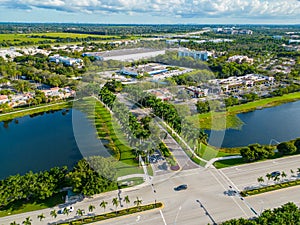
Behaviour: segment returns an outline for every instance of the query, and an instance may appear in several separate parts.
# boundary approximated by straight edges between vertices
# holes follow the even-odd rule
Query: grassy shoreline
[[[102,140],[108,142],[103,145],[112,151],[110,152],[118,159],[117,168],[117,177],[133,174],[140,174],[144,173],[143,168],[139,167],[138,161],[136,160],[136,156],[132,150],[130,146],[126,137],[125,137],[121,127],[114,117],[111,114],[108,110],[100,101],[93,98],[85,98],[82,102],[78,101],[75,105],[75,109],[76,107],[86,113],[87,113],[88,118],[95,127],[96,129],[96,135]],[[153,172],[150,165],[147,168],[150,176],[153,175]],[[89,110],[95,110],[93,112]]]
[[[230,107],[228,107],[226,112],[216,112],[201,114],[197,114],[193,116],[188,117],[187,119],[194,124],[200,124],[201,129],[216,130],[222,130],[227,128],[239,129],[243,123],[236,115],[240,113],[244,113],[260,109],[274,107],[283,104],[300,100],[300,91],[295,93],[287,94],[286,95],[269,98],[257,100],[258,101],[251,102]]]
[[[73,103],[73,101],[62,101],[64,102],[60,102],[52,104],[47,104],[31,107],[33,108],[26,108],[5,113],[0,113],[0,122],[10,120],[17,118],[26,116],[38,113],[45,112],[53,110],[58,110],[66,108],[71,108]]]

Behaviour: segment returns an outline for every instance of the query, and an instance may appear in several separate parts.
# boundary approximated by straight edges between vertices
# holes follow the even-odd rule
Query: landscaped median
[[[90,216],[67,222],[57,224],[60,225],[74,225],[87,224],[94,223],[96,222],[105,220],[119,217],[133,214],[151,210],[161,208],[163,207],[163,203],[159,202],[158,203],[154,203],[146,205],[138,206],[133,207],[116,211],[115,212],[111,212],[99,215]]]
[[[177,162],[174,156],[171,152],[170,150],[164,142],[162,142],[159,144],[159,148],[163,155],[166,159],[166,160],[170,166],[170,169],[174,171],[178,171],[180,168],[180,167]]]
[[[281,189],[295,186],[300,185],[300,180],[293,180],[295,181],[290,181],[276,184],[268,186],[265,186],[260,188],[249,190],[245,190],[240,192],[240,195],[244,197],[255,195],[263,193],[277,190]]]

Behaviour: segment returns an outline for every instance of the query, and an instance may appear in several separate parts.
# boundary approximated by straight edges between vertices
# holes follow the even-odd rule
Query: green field
[[[256,101],[230,107],[228,107],[226,112],[213,112],[202,114],[198,114],[191,116],[187,118],[190,122],[196,125],[201,127],[202,129],[217,130],[221,130],[231,128],[235,129],[239,129],[243,123],[236,115],[238,114],[268,107],[273,107],[285,103],[298,100],[300,99],[300,92],[296,92],[298,93],[293,93],[282,96],[275,97],[258,100]]]
[[[82,41],[79,39],[84,39],[89,37],[93,38],[97,38],[98,41],[110,39],[120,39],[120,36],[97,35],[87,34],[64,33],[63,33],[34,33],[30,34],[0,34],[0,46],[4,46],[5,47],[4,43],[5,43],[9,46],[6,47],[17,45],[28,45],[43,44],[43,42],[49,44],[61,43],[62,41],[58,39],[64,39],[66,40],[62,42],[68,43],[71,42],[77,42]],[[74,39],[75,40],[70,40],[70,39]]]

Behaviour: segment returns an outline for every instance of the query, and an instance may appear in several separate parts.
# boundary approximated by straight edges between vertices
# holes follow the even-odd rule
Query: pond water
[[[31,170],[35,172],[49,169],[56,166],[62,166],[66,165],[70,169],[84,156],[99,155],[108,156],[107,150],[96,136],[96,130],[89,120],[87,120],[84,114],[77,110],[73,109],[65,109],[58,111],[53,111],[33,116],[27,116],[7,122],[0,122],[0,141],[1,145],[0,150],[1,155],[0,160],[1,169],[0,170],[0,179],[19,173],[23,174]]]
[[[270,108],[266,108],[246,113],[238,114],[238,117],[245,123],[240,130],[230,129],[225,130],[225,133],[224,139],[221,143],[220,140],[224,132],[224,131],[213,131],[214,136],[219,138],[214,138],[208,141],[211,145],[220,146],[220,143],[222,147],[233,147],[246,146],[253,143],[266,144],[277,144],[275,143],[291,140],[300,137],[300,101],[279,105],[275,107]]]

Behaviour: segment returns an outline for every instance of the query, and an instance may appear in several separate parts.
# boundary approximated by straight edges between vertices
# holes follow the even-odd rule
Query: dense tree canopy
[[[249,220],[241,218],[239,219],[233,219],[222,223],[219,225],[270,225],[285,225],[298,224],[300,220],[300,210],[295,204],[290,202],[283,205],[281,207],[270,210],[270,209],[263,211],[263,213],[255,219]]]

